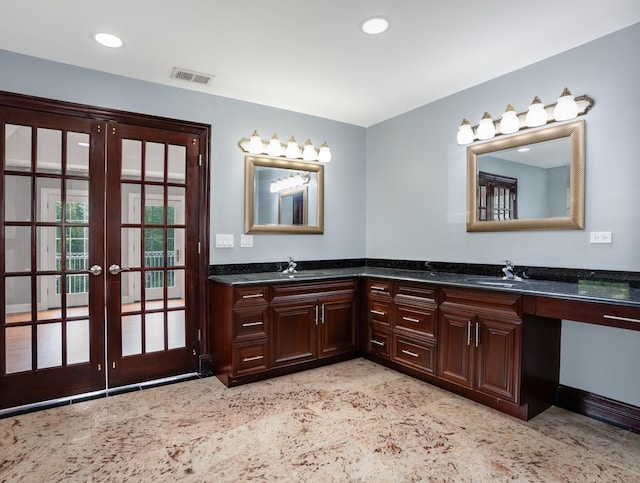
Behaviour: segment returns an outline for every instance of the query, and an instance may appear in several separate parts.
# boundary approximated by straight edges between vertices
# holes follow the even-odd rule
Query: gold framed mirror
[[[467,232],[511,231],[516,230],[559,230],[584,229],[585,163],[585,124],[582,120],[473,145],[467,147]]]
[[[245,233],[298,234],[322,234],[324,230],[324,166],[281,158],[247,155],[245,159]]]

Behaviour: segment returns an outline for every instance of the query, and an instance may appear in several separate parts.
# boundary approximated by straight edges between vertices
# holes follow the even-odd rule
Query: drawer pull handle
[[[420,356],[416,353],[408,350],[404,350],[404,348],[401,352],[404,354],[414,357],[418,358]]]
[[[410,322],[416,323],[420,323],[420,320],[415,318],[403,316],[403,320]]]
[[[256,356],[243,358],[243,362],[249,362],[263,359],[265,357],[262,355],[258,355]]]
[[[370,288],[372,289],[370,290],[381,291],[386,293],[387,292],[386,287],[378,286],[373,286],[373,284]]]
[[[618,316],[604,314],[603,317],[607,319],[622,321],[637,323],[640,323],[640,319],[630,318]]]
[[[263,293],[257,293],[259,294],[243,295],[242,298],[245,299],[256,298],[263,297]]]
[[[263,323],[261,320],[260,322],[244,323],[243,322],[242,327],[250,327],[263,325]]]
[[[370,312],[375,315],[385,316],[386,314],[385,312],[376,310],[371,310]]]
[[[371,339],[371,343],[378,346],[385,346],[385,343],[383,342],[378,341],[373,339]]]

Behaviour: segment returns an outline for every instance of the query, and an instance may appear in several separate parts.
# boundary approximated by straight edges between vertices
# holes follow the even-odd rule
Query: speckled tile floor
[[[0,420],[0,482],[166,481],[225,482],[229,481],[398,482],[407,481],[640,482],[640,435],[554,407],[528,422],[522,422],[366,360],[358,359],[314,370],[229,389],[212,377],[89,401]]]

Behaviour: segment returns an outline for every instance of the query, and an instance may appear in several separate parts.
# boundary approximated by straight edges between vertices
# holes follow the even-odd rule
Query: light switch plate
[[[253,235],[240,234],[240,239],[241,247],[253,247]]]
[[[612,243],[612,232],[590,232],[590,243]]]
[[[234,234],[216,234],[215,243],[216,248],[234,248]]]

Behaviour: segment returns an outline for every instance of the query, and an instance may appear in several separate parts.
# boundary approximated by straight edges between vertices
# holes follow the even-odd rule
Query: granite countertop
[[[630,287],[626,283],[591,280],[583,280],[573,283],[528,279],[521,281],[503,280],[499,277],[481,276],[458,273],[435,272],[371,267],[357,267],[353,268],[336,268],[317,270],[308,270],[297,272],[291,275],[274,272],[246,273],[225,275],[211,275],[209,280],[231,286],[246,286],[262,284],[321,281],[347,277],[371,277],[395,280],[433,283],[438,285],[467,288],[480,288],[488,290],[582,301],[601,302],[610,304],[631,306],[640,308],[640,289]]]

